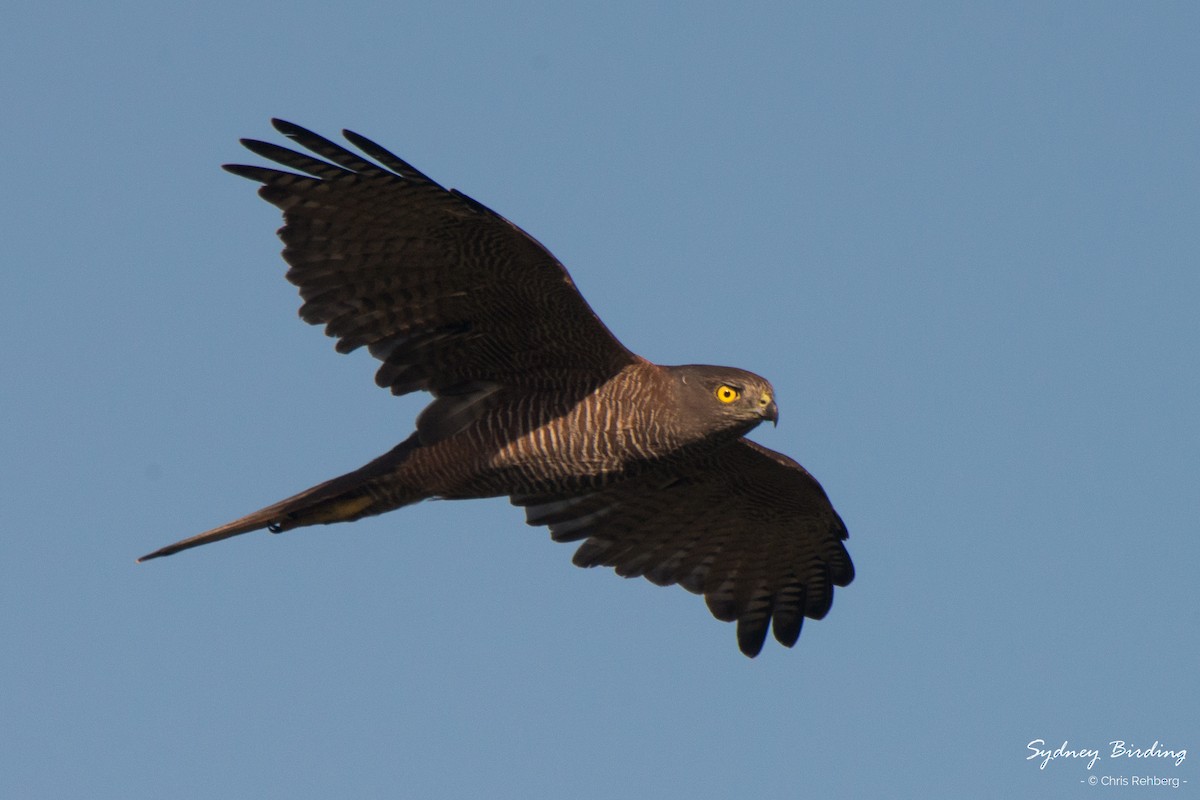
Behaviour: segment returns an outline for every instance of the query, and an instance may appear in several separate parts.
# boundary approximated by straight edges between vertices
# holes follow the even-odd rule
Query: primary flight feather
[[[356,520],[434,497],[452,499],[506,496],[526,510],[528,524],[547,525],[555,541],[582,541],[573,561],[580,566],[612,566],[618,574],[678,585],[705,596],[714,617],[737,622],[738,647],[749,657],[759,653],[769,628],[786,647],[796,643],[804,617],[820,619],[830,610],[834,587],[850,584],[855,570],[843,544],[848,532],[817,481],[795,461],[743,438],[759,422],[779,419],[773,389],[765,379],[741,369],[700,365],[658,366],[630,352],[610,333],[577,291],[564,267],[533,238],[501,216],[456,190],[447,190],[387,150],[350,130],[344,134],[366,157],[289,122],[274,120],[274,128],[313,155],[257,140],[241,140],[249,150],[288,169],[228,164],[224,169],[262,184],[259,194],[284,212],[283,257],[304,302],[299,313],[308,323],[324,325],[342,353],[364,346],[382,362],[375,381],[398,395],[420,390],[434,395],[408,439],[368,464],[247,516],[142,556],[147,560],[263,528],[278,532],[308,525]]]

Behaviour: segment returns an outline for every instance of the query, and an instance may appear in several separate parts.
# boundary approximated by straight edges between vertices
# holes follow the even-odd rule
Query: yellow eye
[[[740,391],[729,385],[722,385],[717,388],[715,393],[718,400],[725,405],[733,402],[738,399],[740,395]]]

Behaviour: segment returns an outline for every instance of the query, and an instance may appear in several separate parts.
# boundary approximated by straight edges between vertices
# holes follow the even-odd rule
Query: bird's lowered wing
[[[529,525],[548,525],[554,541],[584,541],[573,558],[576,566],[611,566],[623,577],[643,576],[659,585],[677,584],[705,596],[712,614],[723,621],[737,621],[738,646],[749,657],[760,652],[769,626],[779,642],[790,647],[797,641],[804,618],[822,619],[831,607],[834,587],[850,584],[855,571],[843,543],[849,533],[816,480],[794,460],[743,438],[695,462],[644,475],[592,493],[566,498],[513,498],[514,503],[525,506]]]

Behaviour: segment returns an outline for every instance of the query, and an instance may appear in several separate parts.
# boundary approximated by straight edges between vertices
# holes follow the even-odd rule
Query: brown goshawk
[[[398,395],[421,390],[433,395],[408,439],[367,465],[219,527],[144,555],[140,562],[263,528],[278,532],[309,525],[355,520],[435,497],[452,499],[506,496],[525,509],[530,525],[547,525],[554,541],[581,541],[573,562],[580,566],[608,566],[624,577],[643,576],[659,585],[678,584],[705,597],[714,617],[737,622],[738,647],[749,657],[758,654],[770,627],[779,643],[794,645],[805,617],[820,619],[830,610],[834,587],[850,584],[855,570],[843,544],[848,532],[818,482],[795,461],[743,438],[754,426],[779,417],[772,387],[765,379],[744,370],[702,365],[658,366],[628,351],[589,308],[563,266],[531,236],[480,203],[455,190],[447,190],[379,145],[347,130],[343,134],[364,156],[293,124],[276,120],[275,128],[314,156],[258,140],[242,140],[247,149],[290,170],[230,164],[225,169],[262,184],[259,194],[284,212],[283,251],[289,281],[299,287],[304,321],[324,325],[341,353],[365,346],[381,363],[375,382]]]

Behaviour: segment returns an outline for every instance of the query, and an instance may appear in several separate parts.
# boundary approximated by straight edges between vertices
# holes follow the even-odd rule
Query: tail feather
[[[233,521],[158,549],[137,559],[138,564],[143,562],[264,528],[278,532],[309,525],[353,520],[387,511],[423,499],[423,495],[418,491],[405,492],[389,479],[417,445],[416,434],[386,454],[359,469],[328,481]]]

